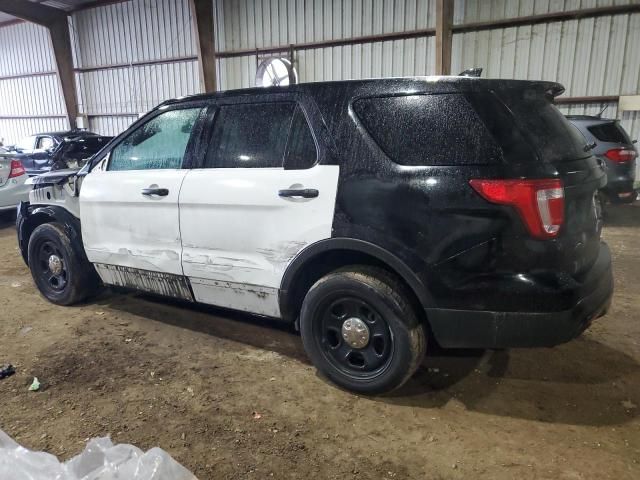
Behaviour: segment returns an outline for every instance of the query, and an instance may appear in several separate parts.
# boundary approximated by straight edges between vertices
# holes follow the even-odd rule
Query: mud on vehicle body
[[[593,196],[606,180],[602,169],[580,137],[551,103],[562,87],[556,83],[429,77],[302,84],[289,87],[232,91],[165,102],[113,140],[82,171],[44,175],[31,194],[31,205],[22,205],[18,222],[21,249],[34,274],[45,278],[73,262],[105,283],[284,319],[299,326],[307,353],[322,373],[342,387],[366,393],[382,393],[398,387],[410,377],[425,353],[428,338],[444,347],[510,347],[551,346],[574,338],[607,309],[613,291],[609,249],[600,239],[601,223]],[[73,248],[44,252],[35,245],[40,224],[54,222],[62,246],[67,235]],[[86,298],[96,287],[92,277],[64,300]],[[74,283],[72,270],[70,278],[49,276],[53,287]],[[51,293],[37,283],[44,295],[56,302]]]

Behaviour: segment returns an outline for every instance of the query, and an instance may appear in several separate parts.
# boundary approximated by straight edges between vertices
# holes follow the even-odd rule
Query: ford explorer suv
[[[607,310],[612,294],[610,249],[600,240],[602,223],[594,198],[606,175],[584,140],[552,103],[563,88],[556,83],[452,77],[421,77],[303,84],[193,96],[163,103],[105,146],[80,172],[57,171],[37,177],[29,202],[20,205],[18,223],[19,246],[41,293],[54,304],[71,305],[89,298],[101,283],[283,319],[298,327],[308,356],[321,373],[343,388],[372,395],[402,386],[421,363],[428,344],[449,348],[493,348],[552,346],[573,339]]]
[[[604,119],[596,116],[575,115],[567,117],[570,121],[583,135],[588,143],[593,145],[592,154],[602,161],[607,175],[607,184],[601,191],[611,203],[631,203],[637,198],[637,192],[634,188],[636,170],[637,152],[634,146],[635,141],[631,140],[619,121],[614,119]]]

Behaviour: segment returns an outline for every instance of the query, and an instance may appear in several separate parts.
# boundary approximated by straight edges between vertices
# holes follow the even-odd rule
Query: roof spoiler
[[[560,95],[565,92],[565,90],[564,86],[558,83],[550,83],[545,91],[545,92],[549,97],[554,98]]]
[[[478,67],[474,67],[476,68],[469,68],[458,74],[458,76],[467,77],[480,78],[482,73],[483,69],[484,68]]]

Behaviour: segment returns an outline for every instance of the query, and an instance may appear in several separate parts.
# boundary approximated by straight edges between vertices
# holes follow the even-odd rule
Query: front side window
[[[283,102],[261,103],[226,105],[221,106],[216,113],[213,130],[205,164],[205,168],[253,168],[282,167],[286,147],[295,107],[295,103]]]
[[[166,169],[179,169],[182,165],[187,145],[194,125],[202,109],[197,107],[192,109],[170,110],[155,117],[134,131],[117,146],[111,152],[108,170],[112,171],[127,170]]]

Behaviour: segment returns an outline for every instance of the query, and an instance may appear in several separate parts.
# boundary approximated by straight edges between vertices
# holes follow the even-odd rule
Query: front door
[[[321,164],[316,139],[308,123],[309,112],[293,101],[221,104],[215,112],[209,144],[203,168],[193,169],[186,175],[180,197],[180,228],[182,237],[184,274],[189,278],[197,301],[275,317],[279,317],[278,290],[287,265],[305,246],[331,236],[339,166]]]
[[[192,130],[202,108],[187,108],[161,112],[140,125],[120,141],[93,169],[84,179],[80,195],[80,206],[83,242],[88,257],[105,283],[181,298],[192,299],[181,265],[182,250],[179,223],[178,200],[183,181],[188,170],[182,168],[189,151]]]

